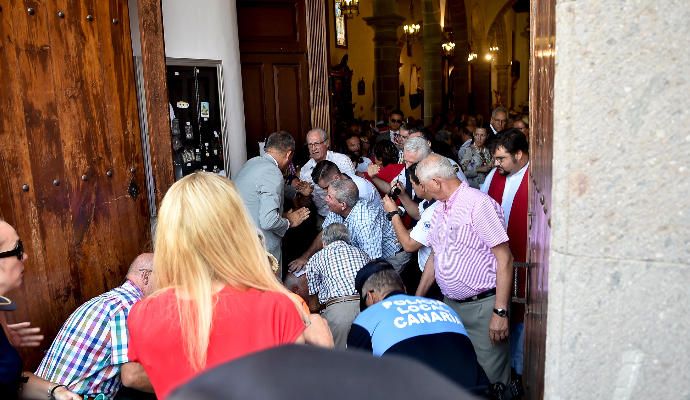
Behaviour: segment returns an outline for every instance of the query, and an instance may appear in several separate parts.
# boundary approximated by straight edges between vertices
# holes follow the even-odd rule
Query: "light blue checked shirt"
[[[121,386],[120,373],[120,365],[128,362],[128,334],[126,320],[132,306],[143,297],[142,291],[129,280],[122,285],[90,300],[73,312],[62,327],[39,366],[35,374],[51,382],[67,385],[70,390],[81,395],[94,396],[102,393],[109,399],[113,398]]]
[[[390,257],[396,254],[401,248],[394,231],[391,222],[387,220],[384,209],[359,200],[345,219],[343,217],[333,212],[329,212],[322,225],[323,230],[332,223],[343,223],[348,229],[351,240],[351,244],[365,252],[372,259],[381,257],[386,258]]]

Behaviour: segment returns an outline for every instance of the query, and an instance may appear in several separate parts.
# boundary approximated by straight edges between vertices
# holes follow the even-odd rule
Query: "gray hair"
[[[491,118],[495,118],[497,113],[501,112],[505,113],[506,116],[508,116],[508,112],[506,108],[502,106],[498,106],[500,107],[497,107],[492,111]]]
[[[308,134],[312,132],[316,132],[319,133],[322,142],[328,140],[328,136],[325,130],[321,128],[315,128],[310,130],[306,133]]]
[[[425,137],[412,137],[405,142],[404,151],[415,153],[419,156],[419,161],[425,158],[432,153],[431,147]]]
[[[456,168],[451,163],[449,159],[443,156],[436,154],[431,154],[419,163],[416,169],[416,175],[422,183],[435,178],[444,179],[457,179]]]
[[[380,294],[386,294],[395,291],[404,291],[405,289],[404,283],[398,273],[392,269],[386,269],[372,274],[364,283],[362,287],[362,293],[366,293],[370,291],[374,291]]]
[[[340,179],[333,182],[329,185],[329,189],[333,189],[334,193],[334,198],[339,202],[344,202],[348,208],[353,208],[359,199],[359,193],[358,189],[356,185],[352,180],[348,179]]]
[[[326,246],[337,241],[342,241],[346,243],[350,244],[350,236],[348,228],[344,224],[338,223],[333,223],[324,229],[322,235],[322,239],[324,246]]]
[[[273,133],[267,138],[265,146],[266,149],[273,149],[277,150],[281,152],[294,151],[295,147],[295,141],[291,134],[286,131],[279,131]]]

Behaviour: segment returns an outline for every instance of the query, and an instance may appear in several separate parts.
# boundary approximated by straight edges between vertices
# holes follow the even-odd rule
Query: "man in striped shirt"
[[[129,311],[134,304],[152,291],[153,284],[152,273],[152,253],[146,253],[137,257],[131,265],[124,284],[90,300],[76,309],[63,325],[37,369],[36,375],[53,382],[66,386],[75,393],[91,398],[103,393],[108,399],[114,398],[122,385],[142,391],[153,392],[142,365],[128,361],[128,334],[126,322]]]
[[[444,157],[433,154],[420,162],[416,170],[420,183],[431,196],[441,202],[434,213],[428,238],[434,253],[433,267],[428,263],[421,280],[422,293],[433,282],[434,276],[444,296],[444,302],[450,306],[460,315],[477,354],[478,359],[492,384],[508,385],[510,378],[510,349],[508,340],[508,307],[510,303],[510,295],[512,271],[512,258],[504,225],[501,206],[488,196],[458,179],[450,162]]]

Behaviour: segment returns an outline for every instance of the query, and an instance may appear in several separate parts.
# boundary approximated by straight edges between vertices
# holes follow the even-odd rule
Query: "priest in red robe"
[[[511,129],[504,132],[495,140],[493,154],[495,168],[489,173],[480,190],[486,193],[502,206],[509,239],[509,246],[515,262],[526,262],[528,229],[527,223],[528,209],[528,188],[529,146],[525,136],[519,129]],[[518,375],[522,375],[523,365],[524,333],[524,304],[512,303],[510,316],[511,324],[510,332],[511,350],[511,365]],[[518,274],[517,285],[518,296],[525,297],[526,270],[522,269],[516,269]]]

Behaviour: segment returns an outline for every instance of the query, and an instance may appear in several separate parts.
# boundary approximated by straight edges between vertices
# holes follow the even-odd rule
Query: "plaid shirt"
[[[401,248],[394,231],[391,222],[387,219],[383,207],[377,207],[371,204],[365,203],[360,200],[355,205],[345,219],[343,217],[333,212],[329,212],[323,223],[322,228],[324,229],[332,223],[342,223],[347,227],[351,238],[351,244],[365,252],[372,259],[381,257],[386,258],[390,257],[396,254]]]
[[[306,266],[306,270],[310,296],[317,293],[321,304],[326,303],[329,299],[357,294],[354,286],[356,273],[370,260],[369,256],[361,250],[343,241],[335,241],[324,248],[311,257]]]
[[[36,375],[52,382],[67,385],[70,390],[81,395],[93,396],[103,394],[112,399],[121,386],[120,373],[120,365],[128,362],[128,335],[126,320],[132,306],[143,297],[142,291],[129,280],[122,285],[90,300],[78,308],[65,322],[36,371]]]

